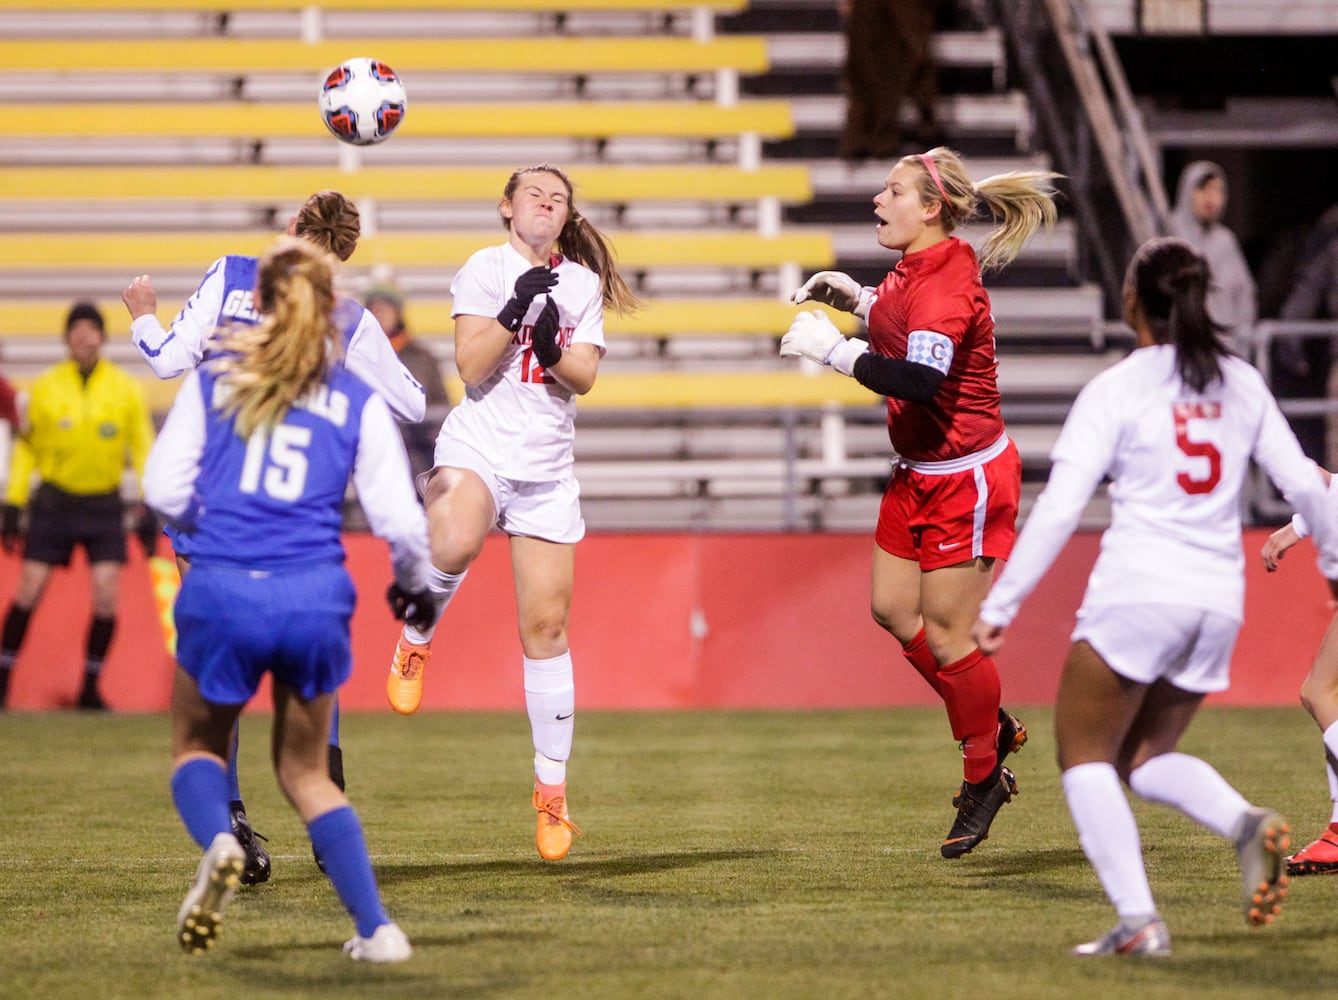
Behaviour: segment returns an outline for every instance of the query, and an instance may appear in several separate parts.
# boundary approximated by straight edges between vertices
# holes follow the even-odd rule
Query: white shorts
[[[1113,671],[1130,680],[1148,685],[1161,678],[1181,690],[1196,693],[1224,691],[1229,685],[1229,666],[1241,622],[1220,613],[1184,605],[1127,604],[1081,609],[1071,640],[1086,640]]]
[[[444,466],[469,470],[477,474],[488,488],[493,500],[497,526],[507,534],[531,537],[562,544],[573,544],[584,538],[585,528],[579,501],[579,484],[573,475],[554,481],[533,482],[509,479],[497,476],[484,456],[468,444],[443,435],[438,438],[434,455],[434,469]],[[419,476],[420,494],[430,476],[430,472]]]

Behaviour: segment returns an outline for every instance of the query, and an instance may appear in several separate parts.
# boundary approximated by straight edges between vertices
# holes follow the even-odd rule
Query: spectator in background
[[[1209,314],[1214,321],[1226,328],[1231,345],[1248,359],[1252,329],[1257,317],[1256,286],[1236,236],[1221,222],[1227,202],[1226,178],[1222,167],[1210,161],[1201,160],[1190,163],[1180,175],[1175,205],[1169,220],[1170,234],[1184,240],[1207,259],[1212,276],[1207,302]]]
[[[402,422],[398,425],[409,456],[412,471],[415,477],[432,468],[437,433],[451,405],[439,362],[430,349],[413,338],[406,325],[403,296],[397,288],[389,285],[373,285],[364,296],[364,307],[377,319],[393,347],[400,362],[424,388],[426,395],[426,412],[423,420],[416,422]]]
[[[1304,254],[1297,277],[1279,312],[1281,320],[1338,319],[1338,206],[1333,206],[1321,216],[1307,240]],[[1311,382],[1314,395],[1323,395],[1330,399],[1338,398],[1338,382],[1331,364],[1333,345],[1328,338],[1316,337],[1303,340],[1288,338],[1279,344],[1279,355],[1294,364],[1291,374]],[[1338,468],[1338,415],[1328,413],[1324,422],[1324,454],[1316,457],[1329,469]]]
[[[39,375],[30,389],[24,428],[15,441],[0,533],[5,552],[24,551],[17,589],[0,631],[0,706],[4,702],[10,676],[33,615],[55,566],[68,566],[75,545],[83,545],[91,568],[92,618],[87,637],[83,688],[76,703],[79,708],[100,710],[108,708],[98,689],[100,673],[115,630],[121,570],[127,557],[121,482],[127,464],[141,478],[154,435],[143,390],[124,370],[99,356],[107,335],[102,314],[92,303],[74,304],[67,317],[64,335],[70,356]],[[160,530],[154,516],[144,507],[136,531],[149,556]],[[20,513],[28,505],[27,537],[20,529]],[[34,470],[40,482],[29,498]]]
[[[923,146],[934,146],[941,140],[936,116],[937,82],[931,47],[939,0],[841,0],[839,8],[843,16],[846,51],[843,79],[847,102],[847,114],[839,153],[845,160],[892,159],[900,155],[901,109],[909,96],[920,115],[920,126],[916,137]]]
[[[1323,295],[1306,305],[1324,271],[1319,258],[1326,258],[1331,240],[1338,236],[1338,204],[1326,209],[1314,222],[1284,227],[1274,234],[1257,270],[1258,310],[1259,318],[1283,319],[1284,308],[1291,319],[1338,318],[1332,302],[1325,304]],[[1268,346],[1270,386],[1279,399],[1315,399],[1334,394],[1328,387],[1333,345],[1327,336],[1297,337],[1286,335],[1273,338]],[[1307,455],[1321,465],[1333,468],[1333,461],[1327,454],[1325,416],[1292,415],[1287,418]]]

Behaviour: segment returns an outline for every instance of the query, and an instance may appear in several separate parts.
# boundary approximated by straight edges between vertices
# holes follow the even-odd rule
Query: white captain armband
[[[951,365],[954,355],[954,346],[952,340],[943,334],[928,330],[911,330],[908,336],[906,361],[932,368],[946,375]]]

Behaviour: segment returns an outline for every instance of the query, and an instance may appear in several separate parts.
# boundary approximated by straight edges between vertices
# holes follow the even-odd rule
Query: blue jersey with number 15
[[[289,409],[282,422],[267,432],[255,432],[245,442],[236,433],[233,420],[223,416],[221,405],[225,388],[207,364],[199,369],[201,394],[206,407],[206,433],[194,495],[190,557],[193,564],[255,569],[272,569],[318,563],[343,562],[344,552],[341,540],[342,503],[355,460],[363,410],[372,390],[341,366],[334,367],[325,380]]]

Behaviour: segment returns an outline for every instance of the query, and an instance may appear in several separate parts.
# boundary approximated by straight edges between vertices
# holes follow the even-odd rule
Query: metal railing
[[[1144,124],[1111,40],[1089,0],[995,0],[995,11],[1008,39],[1012,62],[1035,109],[1038,124],[1058,169],[1067,176],[1070,196],[1082,236],[1082,276],[1102,284],[1110,313],[1117,311],[1125,263],[1139,244],[1163,231],[1167,210],[1167,197]]]

